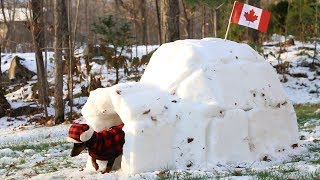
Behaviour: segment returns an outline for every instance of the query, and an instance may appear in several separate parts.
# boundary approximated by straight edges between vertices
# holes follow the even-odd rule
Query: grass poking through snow
[[[246,166],[242,168],[234,167],[219,167],[221,169],[207,172],[201,171],[175,171],[165,168],[159,173],[154,175],[154,179],[164,180],[167,179],[193,179],[197,180],[214,179],[239,179],[237,178],[271,180],[284,179],[320,179],[320,133],[318,132],[320,128],[320,104],[314,105],[296,105],[295,108],[297,115],[299,125],[300,139],[299,145],[302,145],[300,150],[304,149],[303,153],[294,154],[285,160],[280,162],[256,162],[262,164],[258,169],[257,166]],[[86,156],[75,158],[69,156],[72,144],[64,142],[50,142],[45,138],[39,137],[36,141],[28,142],[23,141],[19,143],[13,143],[9,145],[1,145],[0,149],[10,149],[2,151],[8,153],[1,163],[1,156],[0,159],[0,177],[4,177],[8,179],[13,179],[18,176],[15,174],[21,172],[21,176],[27,179],[42,174],[46,174],[52,172],[58,172],[64,169],[72,168],[78,171],[85,166]],[[148,175],[145,177],[141,175],[141,179],[151,179]],[[313,167],[313,171],[310,171],[309,167]]]
[[[308,121],[312,119],[320,119],[320,104],[299,104],[294,106],[296,112],[299,125],[303,125]]]

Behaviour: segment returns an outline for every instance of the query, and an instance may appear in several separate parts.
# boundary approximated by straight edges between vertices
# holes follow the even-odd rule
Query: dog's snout
[[[72,151],[71,150],[70,156],[72,157],[76,156],[74,152]]]
[[[74,144],[74,145],[71,151],[70,155],[71,157],[78,156],[86,147],[84,143],[79,143],[81,144]]]
[[[71,158],[72,157],[76,156],[76,152],[75,154],[74,150],[73,148],[70,154]]]

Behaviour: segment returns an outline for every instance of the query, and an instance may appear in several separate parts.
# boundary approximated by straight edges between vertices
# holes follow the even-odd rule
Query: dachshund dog
[[[92,127],[86,124],[81,124],[75,123],[70,126],[67,140],[74,143],[71,153],[71,157],[79,155],[84,149],[88,148],[88,152],[91,157],[93,167],[98,171],[99,167],[96,160],[108,161],[106,169],[101,173],[109,173],[111,170],[115,159],[123,153],[123,145],[125,141],[125,135],[122,129],[125,124],[119,124],[121,125],[111,127],[109,130],[104,130],[100,132],[95,132]]]

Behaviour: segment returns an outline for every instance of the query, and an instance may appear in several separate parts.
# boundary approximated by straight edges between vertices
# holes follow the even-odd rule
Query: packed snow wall
[[[181,40],[170,43],[164,44],[154,53],[140,81],[120,84],[89,95],[96,96],[94,103],[100,107],[100,113],[111,109],[116,112],[124,123],[125,141],[121,167],[125,173],[131,174],[164,169],[208,169],[217,162],[222,163],[251,162],[261,160],[266,157],[271,158],[276,157],[278,153],[292,149],[292,145],[298,143],[298,131],[296,117],[293,107],[284,91],[275,71],[269,63],[248,45],[220,39],[209,38],[200,40]],[[108,108],[104,108],[103,102],[99,106],[99,100],[108,97]],[[108,115],[103,115],[96,120],[108,119]],[[87,105],[82,111],[90,111],[91,106]]]

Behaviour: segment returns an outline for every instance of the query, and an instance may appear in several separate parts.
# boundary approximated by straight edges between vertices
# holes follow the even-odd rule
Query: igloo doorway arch
[[[119,84],[110,88],[102,97],[107,95],[110,99],[115,110],[125,124],[124,130],[126,134],[121,167],[125,173],[131,174],[164,169],[209,169],[218,162],[250,162],[258,160],[267,155],[270,159],[277,154],[279,150],[289,150],[292,144],[298,143],[298,130],[295,112],[272,66],[248,45],[220,39],[211,38],[199,40],[181,40],[170,43],[164,44],[154,53],[142,77],[140,82]]]

